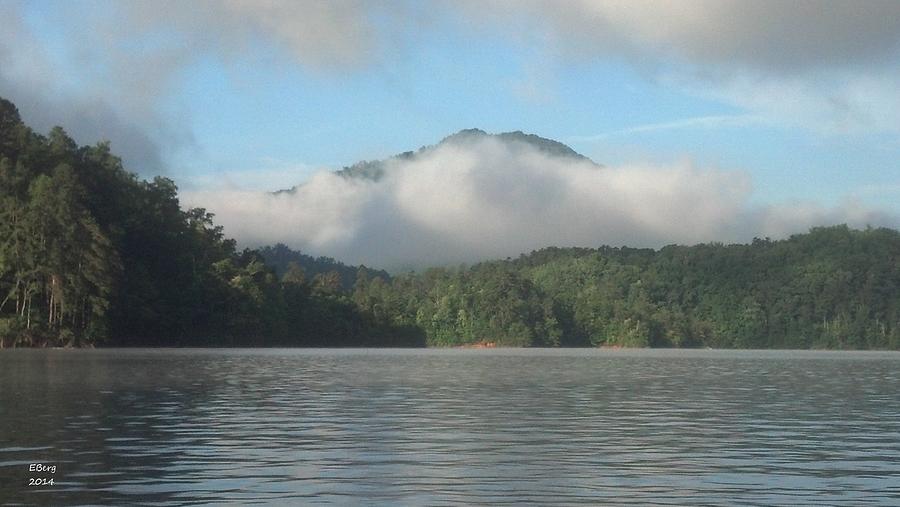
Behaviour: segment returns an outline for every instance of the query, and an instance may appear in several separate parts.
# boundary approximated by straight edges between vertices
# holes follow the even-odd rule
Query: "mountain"
[[[386,164],[392,161],[411,161],[428,154],[441,147],[449,145],[464,146],[469,145],[489,139],[494,139],[507,144],[512,147],[527,147],[551,156],[595,163],[563,143],[536,135],[517,131],[491,134],[476,128],[462,130],[446,137],[436,145],[420,147],[416,152],[410,151],[404,152],[383,160],[361,161],[336,171],[336,174],[346,178],[357,178],[377,181],[383,177]],[[299,185],[293,187],[273,192],[275,194],[294,192]]]

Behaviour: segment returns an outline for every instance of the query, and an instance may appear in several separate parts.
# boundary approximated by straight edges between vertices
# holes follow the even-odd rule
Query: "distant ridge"
[[[462,130],[443,139],[438,146],[450,143],[457,143],[462,144],[491,137],[506,142],[518,142],[526,144],[548,155],[571,158],[582,160],[589,160],[588,158],[580,154],[570,147],[561,142],[520,131],[506,132],[498,134],[489,134],[482,130],[475,128]]]
[[[438,148],[449,144],[462,146],[491,138],[510,144],[519,143],[535,149],[550,156],[590,162],[600,166],[565,144],[558,141],[519,131],[506,132],[497,134],[490,134],[478,128],[470,128],[461,130],[444,138],[437,145],[424,146],[415,151],[406,151],[383,160],[361,161],[334,172],[346,178],[356,178],[377,181],[383,177],[386,163],[395,160],[412,160]],[[273,192],[273,194],[292,193],[301,185],[297,185],[288,189],[284,189]]]

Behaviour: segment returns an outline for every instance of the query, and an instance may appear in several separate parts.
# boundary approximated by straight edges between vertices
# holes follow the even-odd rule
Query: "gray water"
[[[0,502],[12,504],[232,504],[447,505],[497,504],[776,505],[900,505],[900,354],[858,352],[610,350],[34,350],[0,351]],[[31,478],[53,478],[54,485],[28,486]],[[57,467],[53,473],[28,471],[36,463]]]

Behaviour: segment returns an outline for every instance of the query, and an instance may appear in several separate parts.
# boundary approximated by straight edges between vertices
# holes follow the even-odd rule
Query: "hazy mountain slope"
[[[591,161],[562,142],[519,131],[507,132],[496,134],[491,134],[476,128],[462,130],[446,137],[435,145],[425,146],[414,152],[410,151],[404,152],[383,160],[361,161],[336,171],[339,175],[349,178],[362,178],[376,181],[383,177],[386,164],[392,161],[399,160],[407,161],[414,160],[427,154],[442,146],[451,145],[458,145],[463,146],[481,141],[488,138],[492,138],[513,146],[519,144],[523,147],[531,148],[548,155],[582,161]],[[291,188],[279,190],[273,193],[293,192],[297,186]]]

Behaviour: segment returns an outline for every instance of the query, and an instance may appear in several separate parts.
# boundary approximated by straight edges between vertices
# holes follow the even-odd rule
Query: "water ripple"
[[[0,356],[0,489],[7,504],[129,504],[162,505],[315,503],[319,504],[446,505],[504,504],[739,505],[900,505],[900,353],[534,350],[455,351],[441,350],[135,350],[51,351],[4,351]],[[30,463],[56,464],[53,486],[26,487]]]

